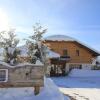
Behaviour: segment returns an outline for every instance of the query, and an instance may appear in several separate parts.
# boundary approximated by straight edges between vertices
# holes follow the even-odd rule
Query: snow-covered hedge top
[[[43,66],[43,64],[38,60],[37,59],[36,64],[26,63],[20,63],[16,65],[12,66],[5,62],[0,61],[0,65],[7,67],[13,68],[18,67],[31,66]]]

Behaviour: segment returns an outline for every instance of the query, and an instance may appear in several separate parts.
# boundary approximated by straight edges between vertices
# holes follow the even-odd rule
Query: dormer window
[[[0,69],[0,82],[7,82],[8,80],[8,69]]]

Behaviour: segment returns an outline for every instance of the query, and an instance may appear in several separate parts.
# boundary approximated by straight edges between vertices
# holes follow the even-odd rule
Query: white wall
[[[68,72],[69,72],[69,65],[70,64],[66,63],[66,67],[65,71]]]
[[[82,69],[92,69],[93,65],[92,64],[88,64],[76,63],[66,63],[66,72],[70,71],[69,70],[69,65],[72,64],[77,64],[82,65]]]
[[[92,64],[82,64],[82,69],[92,69]]]

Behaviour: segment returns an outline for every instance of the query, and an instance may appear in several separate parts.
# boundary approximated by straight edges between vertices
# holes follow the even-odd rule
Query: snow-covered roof
[[[94,52],[95,53],[97,53],[95,54],[99,56],[100,54],[100,52],[86,44],[77,40],[75,41],[80,44],[90,50]]]
[[[90,50],[94,52],[96,55],[100,55],[100,52],[96,50],[93,48],[92,48],[89,46],[79,41],[78,40],[68,36],[64,35],[51,35],[53,36],[49,36],[45,38],[43,38],[47,41],[73,41],[78,43]]]
[[[50,58],[59,58],[60,56],[61,55],[51,50],[48,50],[48,52],[47,57]]]
[[[49,36],[45,38],[45,40],[58,41],[74,41],[75,39],[65,35],[51,35],[53,36]]]

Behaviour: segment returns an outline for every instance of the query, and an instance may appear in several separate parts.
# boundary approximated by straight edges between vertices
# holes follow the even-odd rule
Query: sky
[[[43,27],[48,29],[47,33],[44,35],[47,36],[56,34],[60,34],[67,35],[69,36],[77,39],[99,51],[100,51],[100,9],[100,0],[0,0],[0,31],[1,31],[8,28],[8,25],[10,28],[14,28],[16,29],[16,33],[20,39],[26,38],[30,35],[32,34],[32,26],[37,22],[39,22]],[[21,41],[20,44],[22,44],[25,42]]]

